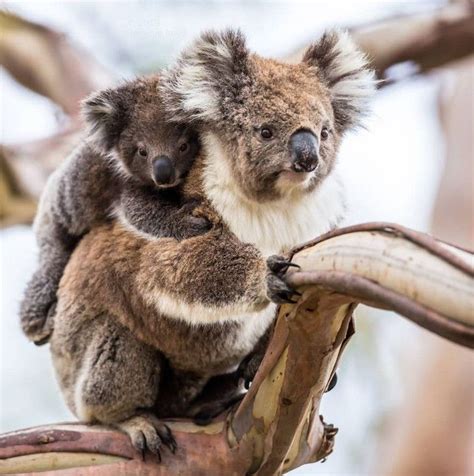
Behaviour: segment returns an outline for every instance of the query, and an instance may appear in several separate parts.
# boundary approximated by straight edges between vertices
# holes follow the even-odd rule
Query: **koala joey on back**
[[[37,344],[47,342],[53,322],[57,288],[65,266],[79,239],[93,227],[108,220],[113,216],[143,232],[158,236],[167,236],[180,239],[205,232],[209,227],[206,219],[192,215],[196,203],[191,199],[184,203],[179,192],[179,187],[189,170],[200,147],[196,131],[186,126],[168,121],[159,92],[159,76],[152,76],[131,81],[117,87],[96,93],[84,102],[83,111],[88,131],[84,142],[73,152],[50,178],[41,199],[34,226],[40,250],[39,267],[28,284],[20,311],[22,328],[27,336]]]
[[[202,147],[181,189],[185,199],[198,198],[198,212],[212,224],[208,232],[180,241],[140,233],[118,221],[96,227],[79,243],[64,273],[58,293],[58,308],[50,348],[58,380],[71,410],[83,421],[108,423],[128,432],[135,446],[157,452],[163,442],[174,448],[168,429],[156,417],[192,416],[206,386],[217,377],[230,374],[245,361],[255,373],[259,356],[250,363],[259,346],[264,349],[275,317],[276,304],[292,297],[283,277],[291,263],[277,255],[336,226],[345,208],[342,190],[334,165],[343,133],[359,124],[367,109],[374,82],[366,59],[345,33],[328,33],[308,49],[300,64],[288,65],[250,53],[241,32],[231,31],[203,34],[162,77],[160,88],[167,109],[178,121],[198,126]]]

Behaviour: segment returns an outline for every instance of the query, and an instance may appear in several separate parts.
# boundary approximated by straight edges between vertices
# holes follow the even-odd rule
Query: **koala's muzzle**
[[[292,169],[296,172],[304,172],[308,173],[315,170],[319,161],[319,142],[316,136],[312,132],[305,130],[301,130],[296,132],[290,137],[289,146],[292,164]]]
[[[174,183],[175,179],[175,168],[172,161],[169,157],[165,156],[159,156],[153,160],[152,167],[153,179],[157,185],[169,185]]]

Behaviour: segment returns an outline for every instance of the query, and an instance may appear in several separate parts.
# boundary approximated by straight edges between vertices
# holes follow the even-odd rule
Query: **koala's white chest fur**
[[[209,134],[204,139],[205,154],[206,160],[203,173],[203,183],[204,193],[235,235],[243,242],[252,244],[259,249],[263,257],[284,252],[327,231],[338,222],[344,211],[343,189],[337,177],[329,176],[317,190],[301,196],[297,199],[276,201],[265,203],[252,202],[243,196],[233,178],[228,161],[217,137]],[[239,300],[227,303],[225,307],[214,307],[207,304],[185,301],[168,294],[158,289],[150,298],[150,303],[155,305],[160,312],[168,316],[186,321],[193,325],[234,321],[242,323],[229,339],[228,346],[234,350],[239,349],[244,356],[250,351],[274,319],[276,306],[271,303],[260,311],[249,311],[249,303]]]
[[[207,160],[204,172],[204,189],[212,204],[223,218],[233,233],[243,242],[250,243],[257,247],[265,257],[274,254],[279,254],[320,235],[336,225],[344,213],[345,206],[343,188],[337,176],[333,173],[315,190],[307,194],[292,198],[262,203],[249,200],[243,196],[233,178],[227,158],[218,138],[209,132],[204,138]]]

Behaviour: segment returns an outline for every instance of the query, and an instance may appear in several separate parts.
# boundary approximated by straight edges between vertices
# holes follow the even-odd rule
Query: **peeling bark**
[[[75,460],[86,466],[74,469],[60,469],[53,475],[127,475],[138,474],[163,476],[185,474],[213,476],[256,474],[260,476],[281,474],[304,464],[322,460],[331,453],[337,429],[325,423],[319,414],[321,400],[343,351],[353,332],[352,314],[358,303],[397,310],[407,318],[433,332],[470,348],[474,348],[474,287],[473,254],[416,232],[391,224],[375,223],[346,228],[324,235],[294,251],[292,260],[301,266],[301,270],[290,275],[289,280],[303,293],[295,305],[282,305],[268,350],[249,392],[236,408],[206,427],[198,427],[189,422],[169,421],[179,446],[176,456],[164,453],[161,465],[147,453],[144,462],[130,445],[125,435],[100,427],[62,425],[25,430],[4,435],[0,439],[0,472],[11,472],[19,468],[24,472],[65,464],[66,458],[58,459],[57,453],[76,453]],[[110,457],[123,458],[114,461]]]

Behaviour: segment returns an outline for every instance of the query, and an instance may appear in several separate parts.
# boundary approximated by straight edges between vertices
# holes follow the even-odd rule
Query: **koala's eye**
[[[323,127],[321,131],[321,138],[322,140],[326,140],[329,136],[329,131],[327,127]]]
[[[261,128],[260,133],[261,137],[267,140],[272,138],[273,137],[273,133],[271,129],[268,127],[266,126]]]
[[[179,147],[179,152],[183,153],[187,151],[189,147],[188,143],[186,142],[182,143]]]
[[[147,150],[143,147],[139,147],[138,150],[138,154],[143,157],[146,157],[148,154]]]

